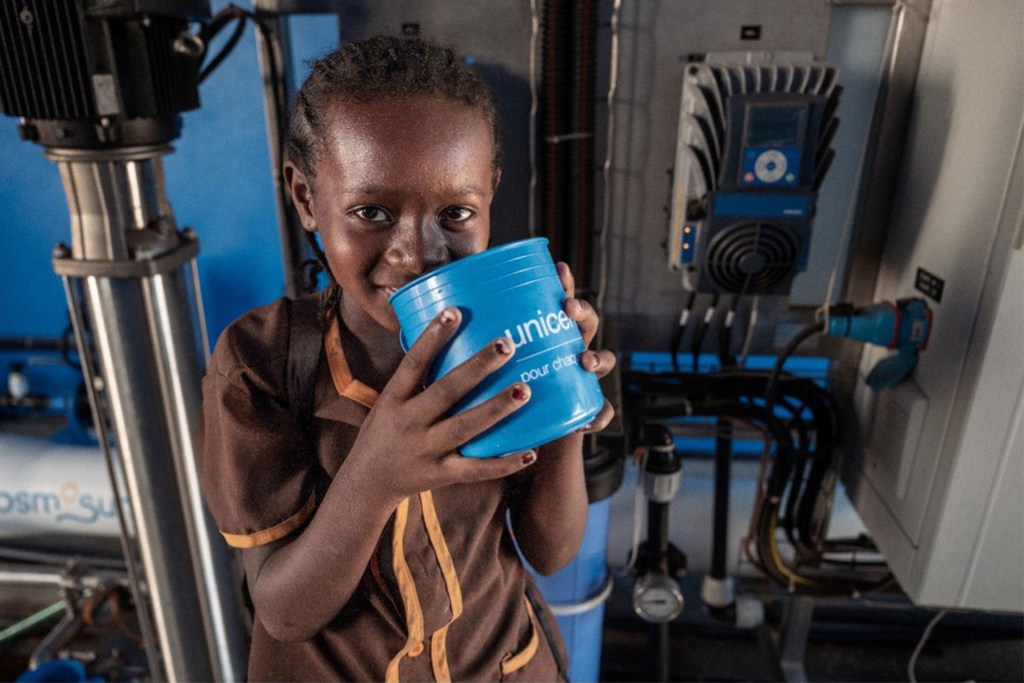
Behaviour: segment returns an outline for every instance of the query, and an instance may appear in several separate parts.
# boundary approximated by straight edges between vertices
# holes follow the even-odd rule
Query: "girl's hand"
[[[455,483],[481,481],[506,477],[532,464],[537,457],[534,451],[497,458],[480,459],[464,457],[456,452],[457,448],[527,403],[530,397],[530,388],[526,382],[517,382],[482,404],[452,417],[445,414],[469,391],[513,357],[515,346],[509,338],[499,338],[422,391],[423,379],[437,355],[458,329],[461,318],[459,310],[453,307],[441,311],[410,349],[367,417],[345,463],[350,472],[358,471],[364,481],[381,488],[388,500],[394,504],[410,495]]]
[[[560,280],[567,298],[563,305],[566,315],[578,324],[585,345],[588,349],[598,330],[600,321],[593,307],[586,300],[574,298],[575,285],[573,276],[567,263],[560,262],[556,266]],[[579,359],[580,365],[586,370],[595,373],[599,380],[615,367],[617,360],[615,354],[608,349],[583,351]],[[614,416],[614,410],[607,398],[601,410],[591,423],[578,432],[583,433],[599,432],[608,426]]]

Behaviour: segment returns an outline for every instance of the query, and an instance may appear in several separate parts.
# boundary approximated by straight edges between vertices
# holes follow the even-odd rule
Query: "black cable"
[[[774,406],[777,383],[785,363],[798,347],[802,343],[811,336],[824,330],[824,323],[819,321],[807,325],[803,328],[789,341],[780,354],[769,376],[764,395],[769,407]]]
[[[696,291],[690,291],[688,295],[676,327],[670,339],[669,349],[673,370],[679,373],[678,355],[692,311],[693,306],[696,299]]]
[[[233,17],[236,21],[236,26],[234,31],[218,54],[210,60],[210,61],[200,72],[198,80],[200,84],[219,66],[234,49],[242,37],[247,23],[247,17],[243,14],[237,15],[233,13]],[[213,35],[209,36],[212,40]]]
[[[803,544],[795,532],[795,513],[796,505],[802,494],[801,489],[804,483],[804,476],[809,458],[812,457],[806,424],[802,418],[803,405],[794,406],[791,402],[783,398],[778,404],[787,410],[791,414],[787,426],[792,430],[797,432],[797,441],[795,447],[794,467],[789,490],[786,498],[785,513],[781,520],[784,530],[789,541],[797,548],[802,548]]]
[[[750,403],[745,403],[734,400],[687,402],[681,405],[677,404],[649,406],[636,416],[640,419],[651,421],[682,415],[737,418],[760,423],[768,430],[777,446],[776,457],[769,477],[768,496],[778,499],[784,491],[793,461],[793,449],[792,440],[788,432],[778,419],[763,407]]]
[[[808,575],[772,563],[785,561],[770,544],[777,525],[782,493],[797,480],[799,462],[810,460],[812,470],[802,491],[797,487],[789,492],[801,509],[812,510],[821,493],[821,476],[816,476],[815,471],[827,473],[834,469],[834,455],[840,439],[839,416],[827,391],[812,380],[798,377],[775,378],[779,395],[777,404],[792,415],[786,424],[765,406],[744,402],[764,395],[772,375],[763,372],[737,371],[710,374],[667,373],[651,374],[628,370],[623,375],[626,415],[639,414],[643,419],[676,414],[742,417],[763,423],[777,444],[778,456],[769,478],[768,495],[756,524],[758,548],[765,560],[766,570],[770,576],[784,585],[824,592],[841,592],[877,590],[891,583],[891,576],[863,580],[851,579],[848,573],[837,576],[824,569]],[[822,557],[817,548],[829,548],[827,540],[817,544],[808,531],[809,527],[798,512],[800,538],[811,544],[810,551],[797,566],[832,564],[849,569],[849,563]],[[690,398],[682,405],[651,405],[658,396]],[[789,432],[790,428],[797,432],[799,449],[794,449]],[[808,427],[813,429],[815,436],[812,450]],[[811,414],[810,423],[803,417],[806,410]],[[800,343],[795,340],[789,344],[794,348]]]
[[[702,351],[707,330],[710,322],[713,318],[719,299],[719,294],[715,293],[712,297],[711,302],[706,310],[703,318],[699,321],[698,326],[695,332],[692,347],[692,369],[695,374],[699,371],[699,358]]]

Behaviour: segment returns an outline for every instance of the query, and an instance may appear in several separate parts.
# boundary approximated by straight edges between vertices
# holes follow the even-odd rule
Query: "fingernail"
[[[536,453],[533,451],[529,451],[524,453],[522,457],[522,462],[524,465],[528,465],[532,463],[536,460]]]
[[[495,349],[498,354],[504,356],[511,354],[511,345],[504,339],[499,339],[495,341],[494,346]]]
[[[579,433],[585,432],[592,427],[593,423],[594,422],[591,422],[578,429],[577,432],[581,432]]]
[[[521,384],[516,384],[513,388],[511,394],[512,398],[517,401],[521,402],[526,401],[529,395],[525,385]]]
[[[447,325],[452,324],[456,319],[456,313],[454,308],[446,308],[442,313],[440,319],[441,323]]]
[[[582,306],[578,300],[574,298],[567,300],[566,307],[567,311],[566,312],[570,315],[574,315],[578,313],[582,310]]]
[[[593,360],[593,368],[596,369],[599,367],[601,358],[599,354],[595,352],[591,352],[591,356]]]

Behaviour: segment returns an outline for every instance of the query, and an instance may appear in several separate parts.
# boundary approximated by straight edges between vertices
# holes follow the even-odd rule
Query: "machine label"
[[[915,282],[915,288],[938,303],[941,303],[941,299],[944,291],[944,280],[922,268],[918,267]]]
[[[804,194],[735,193],[717,195],[712,213],[721,216],[780,218],[803,218],[809,216],[812,196]]]
[[[57,522],[73,522],[90,525],[116,516],[114,501],[108,497],[81,492],[76,482],[67,481],[57,491],[35,490],[8,490],[0,489],[0,519],[6,516],[26,516],[47,518]]]

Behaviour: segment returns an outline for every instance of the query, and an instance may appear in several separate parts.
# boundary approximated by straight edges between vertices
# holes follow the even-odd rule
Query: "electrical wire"
[[[766,372],[737,370],[707,374],[671,373],[654,374],[628,370],[623,372],[624,404],[627,417],[644,421],[682,415],[702,415],[735,421],[746,420],[763,428],[778,451],[773,463],[769,454],[763,453],[757,498],[743,550],[750,562],[791,591],[858,594],[865,591],[882,589],[892,581],[891,573],[879,579],[868,578],[886,565],[864,562],[851,563],[823,556],[833,548],[824,537],[825,529],[813,527],[811,515],[822,495],[834,495],[834,489],[823,487],[820,472],[832,472],[840,436],[838,412],[825,389],[808,378],[792,378],[779,385],[778,405],[790,414],[785,421],[756,400],[763,398],[770,375]],[[788,514],[787,524],[794,524],[798,534],[791,534],[798,557],[790,563],[779,548],[780,508],[788,490],[787,511],[796,506],[796,515]],[[662,395],[685,399],[683,404],[651,403]],[[858,549],[872,549],[870,541],[859,539]],[[751,547],[756,544],[757,560]],[[803,477],[809,463],[811,472]]]
[[[759,295],[755,295],[752,300],[746,329],[740,355],[737,364],[740,368],[744,368],[747,362],[753,338],[753,334],[758,320]]]
[[[614,101],[617,88],[619,51],[619,15],[621,8],[621,0],[614,0],[610,22],[611,36],[610,74],[606,100],[607,110],[607,130],[605,158],[602,170],[603,178],[603,203],[602,226],[598,238],[599,252],[598,284],[595,308],[598,315],[603,316],[607,286],[608,254],[607,244],[611,218],[612,202],[611,171],[614,151],[615,109]],[[604,348],[604,325],[600,325],[597,335],[597,348]]]
[[[760,508],[763,502],[766,485],[766,476],[772,451],[772,440],[768,431],[763,427],[747,420],[732,418],[725,418],[735,423],[743,425],[760,432],[764,446],[760,460],[755,499],[747,534],[741,541],[744,554],[751,563],[765,574],[763,562],[758,558],[754,558],[750,545],[756,538],[756,522]]]
[[[763,546],[768,549],[773,568],[780,573],[789,581],[791,590],[796,585],[812,587],[824,587],[828,585],[823,582],[808,578],[800,575],[790,569],[783,559],[779,550],[776,532],[778,525],[778,510],[777,501],[772,506],[772,511],[766,516],[768,520],[766,527]]]
[[[634,496],[634,503],[631,548],[626,564],[614,570],[615,574],[621,577],[628,576],[635,565],[639,552],[640,538],[645,517],[643,502],[644,498],[644,474],[648,457],[649,449],[644,448],[639,459],[637,481]]]
[[[670,339],[669,349],[672,366],[675,372],[680,372],[678,360],[678,356],[696,297],[696,291],[690,291],[682,310],[676,327]]]
[[[799,331],[786,345],[778,357],[769,377],[765,390],[765,398],[768,403],[769,408],[773,408],[775,401],[776,387],[784,365],[789,358],[804,341],[815,334],[821,332],[825,329],[825,323],[822,321],[809,324]]]
[[[926,627],[909,660],[907,668],[908,680],[912,683],[917,683],[916,672],[915,672],[917,661],[923,649],[933,630],[940,620],[949,612],[948,607],[937,612]]]
[[[719,327],[718,336],[718,356],[720,365],[723,370],[737,366],[736,358],[731,353],[732,331],[736,309],[742,295],[732,295],[731,302],[723,319]]]
[[[236,24],[235,29],[225,44],[215,57],[213,57],[207,65],[203,67],[199,74],[198,81],[200,84],[221,64],[237,45],[243,35],[247,21],[247,17],[243,14],[237,14],[232,12],[230,16],[236,20]],[[213,34],[208,37],[212,40]],[[228,9],[235,6],[231,5]]]
[[[695,374],[699,371],[699,359],[709,325],[714,316],[719,299],[719,294],[715,293],[712,297],[711,301],[707,309],[694,334],[692,346],[692,369]]]

